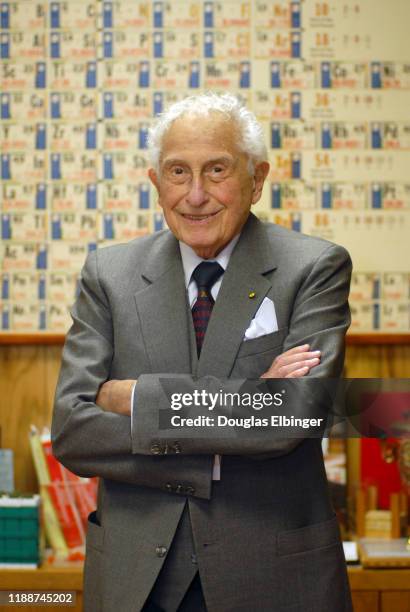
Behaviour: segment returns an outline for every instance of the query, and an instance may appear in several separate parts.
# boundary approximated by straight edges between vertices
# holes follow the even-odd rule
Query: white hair
[[[253,112],[248,109],[234,96],[230,94],[221,95],[211,92],[201,94],[189,96],[173,104],[164,112],[160,114],[150,128],[148,138],[148,153],[151,165],[158,173],[159,169],[163,137],[176,119],[186,114],[206,116],[213,112],[220,112],[237,125],[239,132],[238,147],[248,155],[248,169],[250,174],[254,174],[254,164],[267,160],[267,152],[262,128]]]

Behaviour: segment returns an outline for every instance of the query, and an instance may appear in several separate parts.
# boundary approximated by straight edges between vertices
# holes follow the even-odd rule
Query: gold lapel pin
[[[256,293],[253,291],[252,291],[250,292],[249,292],[248,296],[251,300],[252,299],[256,296]]]

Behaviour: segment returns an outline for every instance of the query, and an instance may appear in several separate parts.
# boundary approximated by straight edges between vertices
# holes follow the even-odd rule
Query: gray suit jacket
[[[85,573],[85,609],[90,612],[140,611],[162,567],[161,583],[154,588],[155,600],[168,612],[174,612],[198,567],[209,612],[295,611],[334,612],[351,610],[350,594],[337,522],[329,500],[320,440],[259,439],[223,438],[193,436],[170,444],[158,428],[158,412],[164,401],[160,381],[165,375],[178,375],[178,384],[190,388],[193,376],[217,378],[223,390],[227,379],[258,378],[281,352],[304,342],[322,350],[321,364],[314,369],[314,377],[339,377],[344,357],[344,336],[350,321],[347,301],[351,269],[350,259],[344,248],[259,221],[250,214],[225,274],[198,361],[192,319],[187,300],[178,242],[169,231],[91,253],[83,269],[80,295],[72,310],[73,324],[66,338],[52,424],[53,452],[62,463],[81,476],[100,476],[97,510],[89,519]],[[134,419],[101,410],[94,402],[100,385],[108,379],[137,379]],[[244,333],[265,295],[275,303],[279,331],[243,343]],[[212,481],[213,453],[223,454],[221,481]],[[256,297],[249,300],[249,291],[255,291]]]

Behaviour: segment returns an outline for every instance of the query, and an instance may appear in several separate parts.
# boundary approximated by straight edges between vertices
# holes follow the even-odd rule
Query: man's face
[[[163,210],[169,228],[177,238],[191,247],[200,257],[207,259],[215,257],[241,230],[249,214],[250,207],[260,199],[264,181],[270,166],[264,161],[255,167],[255,176],[250,176],[247,166],[248,157],[238,149],[237,142],[238,137],[236,125],[218,113],[213,113],[208,117],[185,115],[175,120],[163,139],[160,169],[158,175],[153,169],[149,169],[149,175],[159,194],[159,203]]]

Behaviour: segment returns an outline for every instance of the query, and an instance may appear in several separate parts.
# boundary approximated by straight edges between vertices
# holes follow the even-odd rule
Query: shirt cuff
[[[136,380],[132,388],[130,403],[131,424],[131,433],[133,430],[133,421],[134,403],[134,399],[135,389],[137,382]]]

